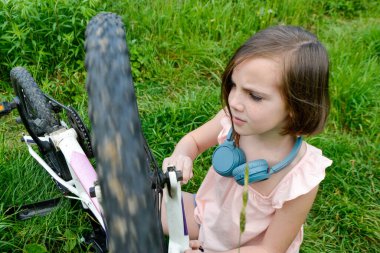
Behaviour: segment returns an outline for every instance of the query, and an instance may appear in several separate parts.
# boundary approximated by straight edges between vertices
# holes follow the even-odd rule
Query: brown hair
[[[227,107],[231,116],[231,111],[228,102],[228,97],[232,87],[232,82],[231,77],[235,67],[245,60],[260,57],[272,59],[281,58],[283,63],[282,86],[281,92],[284,98],[285,103],[289,112],[288,123],[283,129],[282,134],[301,135],[308,135],[315,134],[323,130],[329,111],[330,103],[328,90],[329,72],[329,62],[327,52],[323,45],[319,42],[315,35],[299,27],[291,26],[275,26],[260,31],[253,36],[244,44],[238,49],[230,60],[222,76],[221,96],[223,105]]]

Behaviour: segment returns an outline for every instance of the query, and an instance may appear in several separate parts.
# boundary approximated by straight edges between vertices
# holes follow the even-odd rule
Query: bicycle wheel
[[[162,252],[162,235],[160,231],[160,219],[154,209],[149,176],[146,169],[148,167],[144,143],[133,84],[124,27],[120,17],[111,13],[101,13],[93,18],[89,23],[86,30],[86,39],[85,43],[87,76],[86,85],[89,97],[89,113],[92,126],[92,135],[100,185],[102,190],[103,207],[107,224],[109,239],[109,248],[111,252],[119,252],[123,250],[130,252]]]
[[[60,125],[58,120],[55,116],[46,98],[38,86],[35,82],[33,78],[27,70],[21,67],[16,67],[11,70],[10,75],[12,84],[15,91],[20,100],[19,111],[20,115],[25,119],[24,125],[29,128],[33,135],[37,136],[41,136],[52,132]]]
[[[53,111],[51,106],[47,99],[34,80],[30,73],[25,69],[21,67],[16,67],[11,70],[10,75],[13,88],[20,102],[18,105],[18,109],[22,122],[30,135],[38,146],[43,156],[51,168],[61,177],[66,181],[71,179],[71,175],[64,159],[63,154],[59,151],[57,152],[51,143],[40,141],[39,137],[43,136],[57,130],[61,127],[58,118]],[[58,184],[60,190],[67,192],[62,186]]]

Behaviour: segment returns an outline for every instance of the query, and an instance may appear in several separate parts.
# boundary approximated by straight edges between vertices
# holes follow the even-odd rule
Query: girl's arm
[[[309,192],[296,198],[296,199],[285,202],[282,208],[277,210],[272,221],[269,226],[266,232],[262,242],[260,246],[267,250],[269,252],[286,252],[300,230],[305,221],[310,210],[313,204],[318,191],[318,185]]]
[[[305,221],[317,194],[318,186],[317,186],[306,194],[285,203],[282,208],[277,210],[272,221],[267,230],[262,241],[256,245],[248,246],[242,246],[240,249],[240,253],[246,253],[250,252],[259,253],[284,253],[289,247],[300,230],[302,225]],[[234,249],[223,253],[235,253],[239,252],[239,249]],[[185,253],[196,252],[201,252],[194,247],[192,248],[195,250],[189,250]],[[198,246],[199,242],[193,240],[191,244]],[[208,253],[211,253],[211,251],[204,250]]]
[[[225,114],[224,110],[220,110],[212,119],[201,126],[185,135],[177,144],[171,156],[164,159],[163,164],[163,170],[166,171],[167,166],[175,166],[179,170],[183,171],[183,182],[186,183],[193,175],[192,171],[194,159],[200,154],[209,148],[217,144],[217,137],[219,133],[222,129],[220,122],[222,118]]]

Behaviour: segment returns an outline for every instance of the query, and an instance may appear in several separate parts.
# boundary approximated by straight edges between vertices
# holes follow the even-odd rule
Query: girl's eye
[[[262,101],[263,98],[254,94],[251,93],[250,95],[253,100],[258,102]]]

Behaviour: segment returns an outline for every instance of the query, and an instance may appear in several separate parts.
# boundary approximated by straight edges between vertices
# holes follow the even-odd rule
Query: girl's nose
[[[231,91],[229,95],[229,103],[230,107],[237,111],[242,111],[244,109],[243,100],[242,94],[239,94],[239,92],[235,90],[231,90]]]

